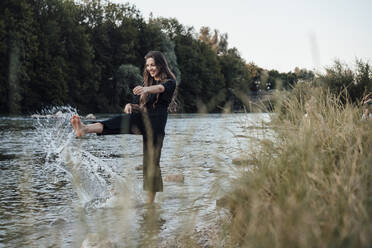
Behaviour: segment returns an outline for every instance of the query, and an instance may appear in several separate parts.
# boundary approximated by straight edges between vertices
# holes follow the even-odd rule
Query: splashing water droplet
[[[66,181],[70,182],[79,198],[82,205],[86,208],[96,208],[103,207],[106,200],[112,196],[110,189],[114,180],[122,180],[119,175],[112,170],[108,164],[98,157],[85,150],[82,144],[83,139],[76,142],[75,137],[70,121],[73,115],[77,115],[77,110],[69,106],[64,106],[60,107],[55,107],[44,109],[39,113],[32,115],[36,120],[35,126],[37,135],[35,136],[36,144],[39,144],[40,148],[45,155],[44,171],[55,185],[66,185]]]

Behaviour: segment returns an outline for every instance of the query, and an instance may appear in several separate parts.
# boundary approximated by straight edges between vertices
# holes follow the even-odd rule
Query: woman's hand
[[[132,112],[132,107],[130,103],[129,103],[125,105],[124,112],[127,114],[131,114]]]
[[[148,87],[136,86],[133,90],[134,95],[139,95],[143,94],[147,92]]]

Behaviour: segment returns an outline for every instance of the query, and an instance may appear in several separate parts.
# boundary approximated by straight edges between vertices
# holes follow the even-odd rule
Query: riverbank
[[[250,161],[244,165],[247,169],[235,182],[230,192],[226,195],[227,201],[226,205],[232,214],[231,223],[226,224],[225,235],[231,235],[231,242],[228,247],[370,247],[372,240],[370,233],[372,232],[372,203],[371,199],[372,189],[371,181],[372,177],[372,129],[371,120],[361,121],[362,109],[358,106],[342,102],[340,97],[335,96],[324,90],[303,85],[295,88],[290,96],[282,96],[278,99],[279,107],[271,125],[276,129],[276,138],[274,142],[266,139],[257,142],[258,149],[248,150],[242,161]]]

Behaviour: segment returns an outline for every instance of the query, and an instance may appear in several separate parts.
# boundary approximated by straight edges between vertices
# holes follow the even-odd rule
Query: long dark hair
[[[145,65],[143,73],[144,82],[144,86],[146,87],[158,84],[166,81],[170,79],[176,79],[175,75],[172,72],[169,67],[166,59],[164,55],[159,51],[150,51],[144,56],[146,62],[148,58],[153,58],[156,66],[159,72],[158,77],[160,78],[160,82],[157,82],[150,74],[147,70]],[[143,106],[146,104],[147,98],[147,94],[143,94],[140,98],[140,105]],[[172,103],[170,105],[170,109],[174,108],[175,102],[175,95],[177,94],[174,94],[172,99]],[[156,104],[158,100],[159,94],[157,94],[157,99],[154,104],[155,105]]]

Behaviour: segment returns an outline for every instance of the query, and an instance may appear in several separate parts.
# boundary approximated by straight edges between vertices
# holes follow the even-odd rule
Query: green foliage
[[[326,68],[325,74],[320,74],[317,79],[317,83],[329,89],[336,94],[342,95],[344,96],[343,101],[350,100],[353,102],[357,102],[361,100],[364,95],[372,91],[372,72],[369,64],[360,60],[356,60],[355,66],[355,70],[350,69],[348,66],[344,64],[339,61],[335,61],[333,66]],[[347,95],[343,94],[346,90]]]
[[[326,72],[324,75],[320,75],[318,80],[333,92],[339,93],[350,86],[351,86],[354,80],[354,74],[353,72],[348,66],[344,65],[339,61],[335,61],[335,64],[331,67],[326,68]]]
[[[190,29],[186,28],[181,24],[179,23],[177,19],[173,18],[162,18],[164,17],[155,18],[151,17],[148,24],[157,25],[160,27],[161,31],[165,33],[172,40],[176,39],[176,37],[182,35],[186,35],[191,32],[192,28]]]
[[[202,83],[202,88],[201,86],[202,93],[200,98],[201,102],[198,104],[203,104],[198,107],[206,107],[206,112],[216,112],[219,108],[223,107],[223,103],[226,95],[224,77],[221,71],[221,67],[218,60],[218,56],[212,48],[201,42],[197,42],[200,60],[199,58],[199,76]]]
[[[162,51],[167,60],[169,66],[172,72],[175,74],[177,82],[180,82],[181,80],[181,72],[180,72],[177,60],[177,57],[175,53],[175,43],[169,39],[167,35],[166,34],[162,34],[162,38],[161,47],[160,51]]]
[[[197,112],[198,108],[198,101],[202,94],[202,81],[199,76],[200,72],[199,62],[200,58],[197,49],[197,41],[193,38],[191,32],[186,34],[177,36],[175,40],[176,45],[175,50],[178,60],[179,68],[181,72],[182,77],[182,81],[179,86],[179,97],[183,112]]]
[[[303,69],[301,69],[297,67],[294,70],[294,72],[297,78],[302,81],[309,81],[313,80],[315,76],[314,72],[313,72],[309,70]]]
[[[29,2],[23,0],[14,2],[3,0],[0,18],[0,50],[2,63],[9,66],[1,68],[0,79],[1,113],[9,113],[32,112],[46,106],[68,104],[76,107],[83,112],[117,112],[128,99],[128,81],[122,81],[124,71],[143,67],[143,57],[149,50],[161,50],[165,55],[171,69],[175,74],[179,87],[178,101],[185,112],[208,111],[220,111],[227,104],[232,104],[237,109],[244,103],[238,98],[247,94],[260,75],[253,76],[236,49],[228,49],[227,34],[220,34],[216,29],[212,35],[209,28],[204,27],[198,36],[191,27],[185,27],[175,19],[151,18],[147,24],[138,10],[129,4],[116,4],[106,1],[95,0],[76,3],[71,0],[33,0]],[[132,65],[133,69],[122,69],[122,65]],[[133,71],[133,75],[139,74]]]
[[[355,102],[372,89],[371,82],[371,70],[369,64],[362,61],[357,61],[355,72],[339,62],[327,69],[325,74],[315,76],[313,72],[303,69],[295,68],[294,72],[282,73],[275,70],[268,71],[252,63],[246,63],[241,57],[237,49],[228,47],[228,36],[204,26],[198,34],[193,27],[185,27],[174,18],[152,18],[147,23],[137,9],[129,4],[115,4],[108,1],[93,0],[76,2],[72,0],[27,0],[13,1],[5,0],[1,3],[0,16],[0,60],[4,66],[0,68],[0,113],[18,113],[32,112],[46,106],[68,104],[76,107],[83,112],[115,112],[123,107],[119,106],[129,100],[128,95],[118,96],[117,87],[123,82],[118,82],[116,75],[121,65],[131,65],[143,71],[145,53],[151,50],[158,50],[164,53],[171,69],[177,77],[179,110],[185,112],[214,112],[230,110],[239,110],[251,104],[252,99],[258,99],[274,90],[291,90],[300,82],[310,81],[330,88],[332,92],[341,93],[346,87],[350,99]]]
[[[234,49],[229,49],[219,57],[219,59],[221,66],[221,72],[223,73],[225,81],[227,91],[226,92],[226,101],[232,105],[232,109],[239,109],[244,104],[246,104],[243,96],[250,95],[250,85],[254,78],[252,73],[247,69],[245,61],[241,58],[236,48],[232,48]]]
[[[114,98],[114,102],[118,107],[123,106],[127,103],[132,101],[133,97],[132,89],[136,86],[142,84],[142,79],[140,71],[140,69],[130,64],[126,64],[128,65],[121,65],[115,75],[115,86],[114,90],[115,94],[113,97]]]
[[[35,46],[37,45],[34,34],[35,32],[32,8],[29,2],[21,0],[23,1],[2,1],[0,13],[0,25],[1,29],[0,34],[1,38],[0,43],[0,49],[2,64],[7,66],[2,66],[1,71],[1,88],[0,92],[1,102],[1,111],[2,111],[12,114],[17,114],[21,112],[24,91],[24,87],[30,80],[32,65],[30,61],[32,61],[36,52]]]

